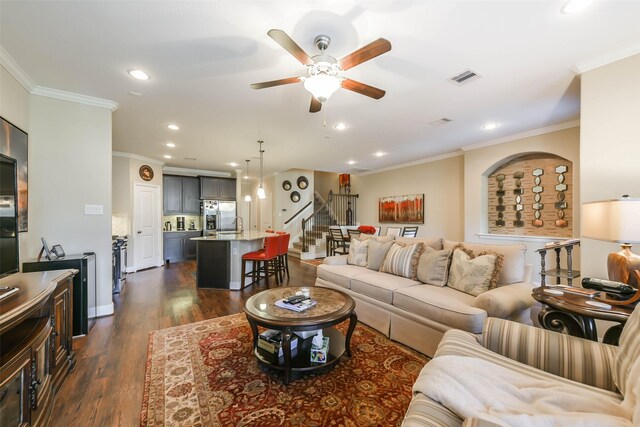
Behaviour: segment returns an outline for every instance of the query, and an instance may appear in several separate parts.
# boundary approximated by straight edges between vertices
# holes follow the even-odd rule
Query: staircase
[[[326,237],[329,231],[329,226],[351,225],[355,223],[355,201],[359,195],[336,195],[331,192],[326,202],[319,193],[314,192],[314,214],[303,220],[301,233],[297,237],[289,251],[289,255],[303,259],[311,259],[322,258],[327,255],[326,246]]]

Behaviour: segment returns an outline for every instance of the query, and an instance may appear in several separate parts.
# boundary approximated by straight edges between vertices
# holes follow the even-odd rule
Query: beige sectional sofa
[[[356,310],[359,320],[393,339],[429,356],[433,356],[444,333],[450,329],[457,329],[481,335],[484,322],[490,316],[530,323],[530,308],[535,302],[531,297],[530,266],[525,265],[525,245],[484,245],[464,242],[464,247],[476,252],[493,251],[504,255],[503,266],[498,281],[498,287],[474,296],[446,286],[433,286],[419,281],[382,272],[365,267],[347,264],[347,255],[327,257],[317,270],[316,286],[338,289],[352,296],[356,302]],[[436,250],[451,250],[460,243],[438,239],[412,239],[396,237],[396,242],[403,244],[421,243]]]

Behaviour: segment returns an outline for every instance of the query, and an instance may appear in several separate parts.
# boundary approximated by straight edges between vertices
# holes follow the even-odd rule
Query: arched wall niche
[[[523,236],[538,236],[568,238],[573,236],[573,162],[557,155],[544,152],[530,152],[507,157],[491,166],[483,175],[486,180],[487,196],[487,230],[489,234]]]

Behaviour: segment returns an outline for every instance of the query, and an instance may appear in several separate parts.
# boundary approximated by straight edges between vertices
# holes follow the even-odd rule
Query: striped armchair
[[[636,308],[623,330],[618,347],[586,340],[497,318],[489,318],[485,321],[482,337],[477,339],[475,335],[458,330],[450,330],[444,336],[433,359],[446,355],[461,356],[481,359],[539,380],[548,381],[550,386],[561,383],[575,388],[576,395],[583,391],[595,392],[604,399],[613,399],[621,404],[626,395],[625,405],[630,405],[633,419],[629,419],[629,425],[640,425],[640,386],[636,386],[640,381],[640,308]],[[402,425],[406,427],[423,426],[470,427],[499,425],[488,421],[471,417],[464,420],[437,402],[417,391],[414,386],[414,395]],[[428,379],[428,373],[423,369],[419,379]]]

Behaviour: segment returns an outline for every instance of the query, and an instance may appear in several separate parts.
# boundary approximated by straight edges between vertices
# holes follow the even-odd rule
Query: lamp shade
[[[261,199],[265,199],[266,197],[265,191],[264,188],[260,187],[259,186],[257,193],[258,198]]]
[[[244,196],[244,200],[247,202],[251,202],[252,200],[251,196],[248,194]]]
[[[583,237],[599,240],[622,243],[640,243],[640,198],[624,198],[604,201],[585,203],[582,205],[581,228]]]
[[[334,93],[341,87],[341,79],[337,77],[325,74],[318,74],[307,78],[304,81],[304,88],[311,93],[316,99],[322,103],[326,102],[330,97]]]

